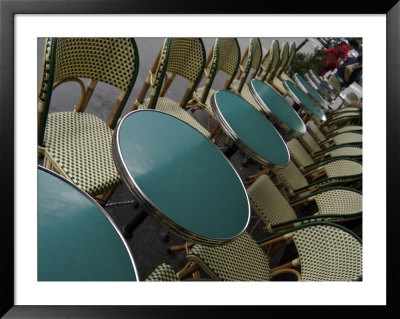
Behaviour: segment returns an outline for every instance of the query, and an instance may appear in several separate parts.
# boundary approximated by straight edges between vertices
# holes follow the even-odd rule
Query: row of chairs
[[[138,50],[134,39],[113,38],[47,38],[45,44],[42,71],[38,97],[38,138],[39,154],[44,156],[44,163],[47,168],[54,168],[62,175],[96,198],[101,204],[105,204],[121,181],[113,161],[110,147],[112,132],[119,120],[137,77],[139,66]],[[240,94],[247,79],[253,78],[259,72],[258,76],[266,78],[270,82],[284,72],[286,66],[286,52],[282,59],[276,59],[278,44],[275,40],[261,63],[262,49],[259,38],[252,38],[240,62],[240,49],[236,39],[217,39],[207,59],[202,39],[197,38],[166,38],[132,108],[153,108],[173,115],[185,121],[209,138],[213,138],[215,133],[205,128],[184,109],[204,107],[212,115],[209,99],[213,93],[211,86],[218,71],[222,70],[229,75],[224,86]],[[99,81],[119,88],[119,94],[107,123],[97,117],[84,112]],[[48,112],[53,91],[61,84],[70,81],[78,83],[81,90],[80,99],[73,112]],[[182,99],[178,102],[164,96],[177,74],[186,79],[189,83]],[[206,83],[204,88],[196,88],[204,75]],[[81,78],[90,79],[86,88]],[[282,51],[287,52],[288,45],[284,43]],[[146,97],[151,87],[150,97]],[[291,58],[294,53],[292,44]]]
[[[240,238],[222,247],[209,247],[190,243],[180,246],[173,247],[173,251],[186,248],[188,263],[178,274],[170,265],[162,264],[153,271],[146,280],[151,281],[202,280],[242,281],[275,280],[284,276],[293,276],[291,280],[316,281],[349,281],[362,279],[362,242],[357,234],[337,224],[360,219],[362,214],[362,195],[361,191],[362,165],[362,126],[356,124],[360,119],[359,109],[349,107],[341,96],[343,101],[338,109],[320,107],[327,113],[328,121],[319,127],[311,118],[306,123],[307,130],[305,134],[287,141],[292,160],[286,168],[266,169],[259,174],[249,177],[250,185],[247,190],[252,209],[265,224],[264,230],[272,236],[257,243],[248,233],[243,234]],[[269,260],[283,244],[294,245],[296,258],[271,269]],[[340,93],[327,84],[323,89],[329,98],[320,96],[329,106]],[[299,210],[313,203],[317,209],[311,215],[299,217]],[[249,98],[253,105],[261,111],[255,100]],[[288,92],[280,91],[283,98]],[[354,95],[350,93],[349,98],[355,100]],[[308,182],[307,177],[312,177],[313,182]],[[285,80],[295,81],[286,76]],[[308,79],[316,75],[308,74]],[[336,186],[341,184],[352,187]],[[278,188],[283,185],[284,191]],[[199,271],[203,272],[202,278]]]
[[[112,131],[119,119],[136,79],[138,68],[138,51],[134,39],[47,39],[46,42],[42,76],[39,95],[39,151],[45,155],[45,166],[55,169],[94,197],[101,203],[105,204],[120,181],[111,154],[111,141]],[[295,46],[284,43],[280,50],[278,41],[273,41],[270,49],[262,60],[262,48],[259,38],[252,38],[246,51],[240,60],[240,50],[236,39],[217,39],[206,60],[202,39],[192,38],[165,39],[165,40],[132,109],[153,108],[173,115],[187,122],[216,143],[223,133],[217,125],[211,129],[212,112],[209,99],[215,91],[211,86],[219,69],[228,74],[224,87],[216,89],[230,89],[251,102],[251,95],[247,83],[255,77],[272,86],[284,97],[288,95],[283,83],[288,80],[293,81],[286,73],[295,53]],[[253,207],[264,222],[268,230],[296,227],[309,219],[297,220],[293,209],[310,201],[318,202],[320,219],[311,218],[311,220],[341,220],[345,211],[345,219],[361,216],[361,192],[338,187],[334,189],[322,190],[327,186],[361,180],[361,166],[354,158],[359,159],[359,154],[352,149],[353,159],[348,148],[353,148],[358,142],[348,143],[349,137],[343,137],[344,131],[337,131],[335,135],[324,136],[330,127],[348,122],[349,111],[345,107],[340,112],[330,110],[328,124],[319,128],[311,119],[307,123],[308,130],[306,136],[287,142],[293,161],[283,169],[268,171],[249,179],[252,183],[247,191]],[[90,98],[99,80],[121,89],[108,124],[94,116],[84,112]],[[74,112],[49,113],[52,90],[65,81],[76,81],[81,87],[81,98]],[[176,75],[186,78],[189,83],[181,100],[177,102],[165,96]],[[205,109],[210,115],[208,129],[204,127],[189,113],[188,109]],[[344,207],[342,198],[351,199],[352,207]],[[79,78],[90,78],[87,89]],[[194,268],[192,262],[183,273],[192,273]],[[284,185],[286,190],[282,195],[275,185]],[[313,153],[301,147],[310,144],[314,149]],[[325,137],[316,142],[312,132]],[[204,87],[197,88],[204,76],[206,81]],[[278,200],[270,207],[264,208],[274,202],[269,200],[270,196]],[[344,153],[347,158],[334,158]],[[331,89],[330,97],[338,94]],[[280,215],[278,219],[272,218],[273,214]],[[290,205],[288,199],[295,200]],[[315,162],[324,158],[324,162]],[[337,130],[348,130],[344,127]],[[259,108],[253,101],[252,105]],[[310,143],[312,137],[315,143]],[[150,96],[146,98],[150,89]],[[168,265],[161,268],[168,269]]]

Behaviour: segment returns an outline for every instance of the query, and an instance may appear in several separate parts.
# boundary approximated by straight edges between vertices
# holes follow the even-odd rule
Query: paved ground
[[[176,271],[180,270],[186,263],[184,252],[167,253],[167,248],[171,245],[184,243],[184,240],[170,234],[168,243],[160,240],[160,233],[164,231],[158,222],[149,216],[136,230],[132,238],[127,241],[135,260],[140,279],[144,280],[156,266],[163,262],[171,264]],[[136,83],[122,115],[129,111],[141,88],[162,43],[164,38],[136,38],[140,57],[140,68]],[[99,84],[87,108],[87,112],[93,113],[104,120],[108,119],[110,109],[116,95],[116,90],[107,85]],[[78,100],[79,89],[76,83],[67,83],[54,90],[50,112],[71,111]],[[112,206],[105,208],[118,226],[125,225],[137,211],[130,205]],[[241,163],[242,153],[238,150],[230,159],[243,181],[246,177],[259,171],[260,165],[250,160],[245,168]],[[124,185],[120,185],[111,197],[110,202],[131,201],[133,197]],[[263,224],[256,219],[251,219],[248,230],[257,240],[265,236],[261,228]],[[38,84],[43,52],[44,38],[38,38]],[[169,96],[177,101],[182,96],[183,91],[179,84],[171,87]],[[192,115],[207,128],[208,116],[205,111],[197,111]],[[207,55],[214,42],[215,38],[203,38]],[[261,38],[264,54],[272,42],[273,38]],[[249,38],[238,38],[242,54],[248,45]],[[278,42],[287,41],[295,41],[298,46],[305,38],[280,38]],[[309,41],[300,51],[310,52],[315,49]],[[216,88],[223,86],[224,79],[217,78],[214,84]]]

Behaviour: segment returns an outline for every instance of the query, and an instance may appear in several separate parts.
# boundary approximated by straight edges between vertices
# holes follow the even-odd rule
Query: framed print
[[[266,311],[270,314],[290,316],[296,314],[316,316],[321,312],[348,317],[369,311],[384,317],[396,317],[395,290],[398,281],[393,271],[397,239],[394,228],[397,224],[395,200],[395,185],[397,177],[399,121],[399,86],[400,5],[396,0],[379,3],[372,1],[351,1],[329,7],[327,3],[288,1],[283,7],[280,3],[267,4],[254,1],[238,4],[206,1],[196,4],[175,0],[166,2],[153,0],[143,1],[106,0],[102,1],[10,1],[0,0],[0,100],[0,116],[2,135],[2,149],[6,151],[2,160],[3,206],[1,210],[2,244],[0,315],[6,318],[73,317],[121,318],[138,316],[148,318],[189,316],[198,318],[210,315],[235,314],[246,315],[250,312]],[[368,225],[363,232],[365,244],[362,281],[349,289],[340,283],[328,286],[323,283],[316,287],[303,282],[301,286],[287,285],[286,291],[280,283],[273,282],[268,286],[254,282],[238,283],[231,285],[187,282],[183,283],[136,283],[130,285],[124,282],[66,282],[37,280],[36,249],[37,224],[35,215],[37,208],[36,164],[29,155],[37,151],[30,141],[36,138],[31,130],[37,131],[37,121],[31,121],[36,112],[37,84],[41,70],[35,61],[41,59],[45,37],[78,37],[131,36],[137,38],[139,50],[153,40],[155,54],[167,36],[186,36],[204,38],[207,55],[217,36],[233,36],[238,38],[243,54],[251,36],[263,39],[333,36],[338,37],[352,35],[365,39],[363,55],[366,67],[363,91],[366,129],[363,144],[367,150],[363,163],[365,178],[363,206],[367,215],[363,221]],[[145,59],[153,62],[155,55],[140,52],[143,56],[133,93],[136,97],[152,64],[144,64]],[[324,300],[322,294],[328,292],[336,295],[337,300]],[[133,100],[127,100],[126,111],[133,106]],[[212,242],[207,235],[201,235],[201,241]],[[188,231],[184,229],[185,238],[192,238]],[[289,295],[286,300],[278,297],[283,293]],[[377,257],[373,266],[369,262]],[[369,294],[363,301],[364,292]],[[150,274],[146,272],[141,281]]]

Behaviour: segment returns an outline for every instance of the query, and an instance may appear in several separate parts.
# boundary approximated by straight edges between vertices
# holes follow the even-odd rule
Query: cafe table
[[[133,257],[127,244],[121,233],[105,210],[91,197],[85,192],[63,177],[54,172],[40,166],[38,166],[38,229],[38,263],[38,281],[139,281]]]
[[[249,90],[255,100],[271,121],[288,133],[293,136],[301,136],[307,131],[304,123],[298,114],[286,100],[270,85],[256,79],[253,79],[249,84]]]
[[[331,103],[333,102],[333,98],[332,97],[329,93],[326,88],[324,88],[321,84],[317,82],[317,80],[312,77],[313,76],[309,74],[305,74],[306,79],[310,85],[314,87],[329,103]]]
[[[318,123],[322,123],[326,121],[326,117],[322,110],[315,104],[311,97],[304,92],[304,91],[291,81],[285,80],[283,83],[284,86],[291,98],[311,117]]]
[[[290,158],[288,149],[283,139],[279,133],[269,120],[260,112],[248,102],[238,95],[230,91],[224,90],[215,92],[211,99],[211,106],[218,122],[224,131],[234,142],[230,149],[225,153],[228,158],[239,148],[248,156],[260,164],[270,168],[275,167],[283,167],[289,164]]]
[[[323,110],[328,111],[329,111],[329,108],[327,103],[321,96],[302,76],[297,73],[295,73],[293,77],[295,81],[297,86],[299,87],[315,101]]]
[[[224,244],[241,235],[247,227],[250,219],[250,206],[245,187],[233,166],[220,150],[209,140],[191,126],[179,119],[163,112],[148,109],[129,112],[119,123],[113,133],[112,149],[115,163],[122,180],[139,204],[139,211],[123,229],[124,236],[130,237],[134,231],[148,215],[153,216],[165,229],[190,242],[213,245]]]

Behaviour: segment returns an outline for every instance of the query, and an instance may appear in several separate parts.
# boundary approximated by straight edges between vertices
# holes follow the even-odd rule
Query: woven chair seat
[[[292,138],[291,140],[286,143],[290,152],[291,157],[297,164],[300,168],[303,168],[310,165],[314,164],[314,160],[312,158],[309,154],[296,138]]]
[[[292,83],[296,83],[284,72],[283,71],[280,75],[280,79],[283,81],[288,80],[294,82]]]
[[[289,94],[288,93],[286,89],[284,88],[283,83],[282,81],[275,77],[272,82],[272,84],[281,94],[285,96]]]
[[[242,89],[241,94],[242,97],[254,107],[259,111],[261,112],[262,110],[261,106],[259,104],[254,98],[249,89],[249,88],[248,84],[245,84]]]
[[[186,257],[191,261],[193,261],[200,265],[203,269],[213,280],[222,281],[270,281],[270,271],[269,260],[267,256],[248,233],[244,232],[241,236],[230,242],[221,246],[207,246],[195,244]]]
[[[230,89],[234,92],[236,92],[239,87],[240,81],[240,79],[236,79],[236,77],[232,82],[230,86]]]
[[[309,120],[306,124],[307,129],[312,136],[313,136],[316,141],[320,142],[326,139],[325,135],[323,133],[317,126],[313,120]]]
[[[187,112],[174,101],[168,98],[164,97],[159,97],[155,109],[157,110],[171,115],[182,120],[196,129],[207,138],[210,138],[211,134],[198,122]],[[146,99],[143,104],[142,104],[137,108],[141,109],[147,109],[150,99]]]
[[[74,112],[49,113],[48,117],[44,140],[46,151],[53,161],[68,179],[86,192],[93,196],[101,194],[106,190],[118,186],[121,181],[114,163],[112,153],[112,136],[113,132],[104,121],[93,115],[86,113]]]
[[[155,270],[147,277],[145,281],[179,281],[177,275],[170,265],[169,265],[165,263],[160,264],[162,265],[157,266]]]
[[[310,227],[304,227],[293,232],[293,236],[300,259],[301,271],[301,281],[354,281],[359,279],[362,274],[362,246],[361,242],[351,234],[338,227],[321,224]]]

